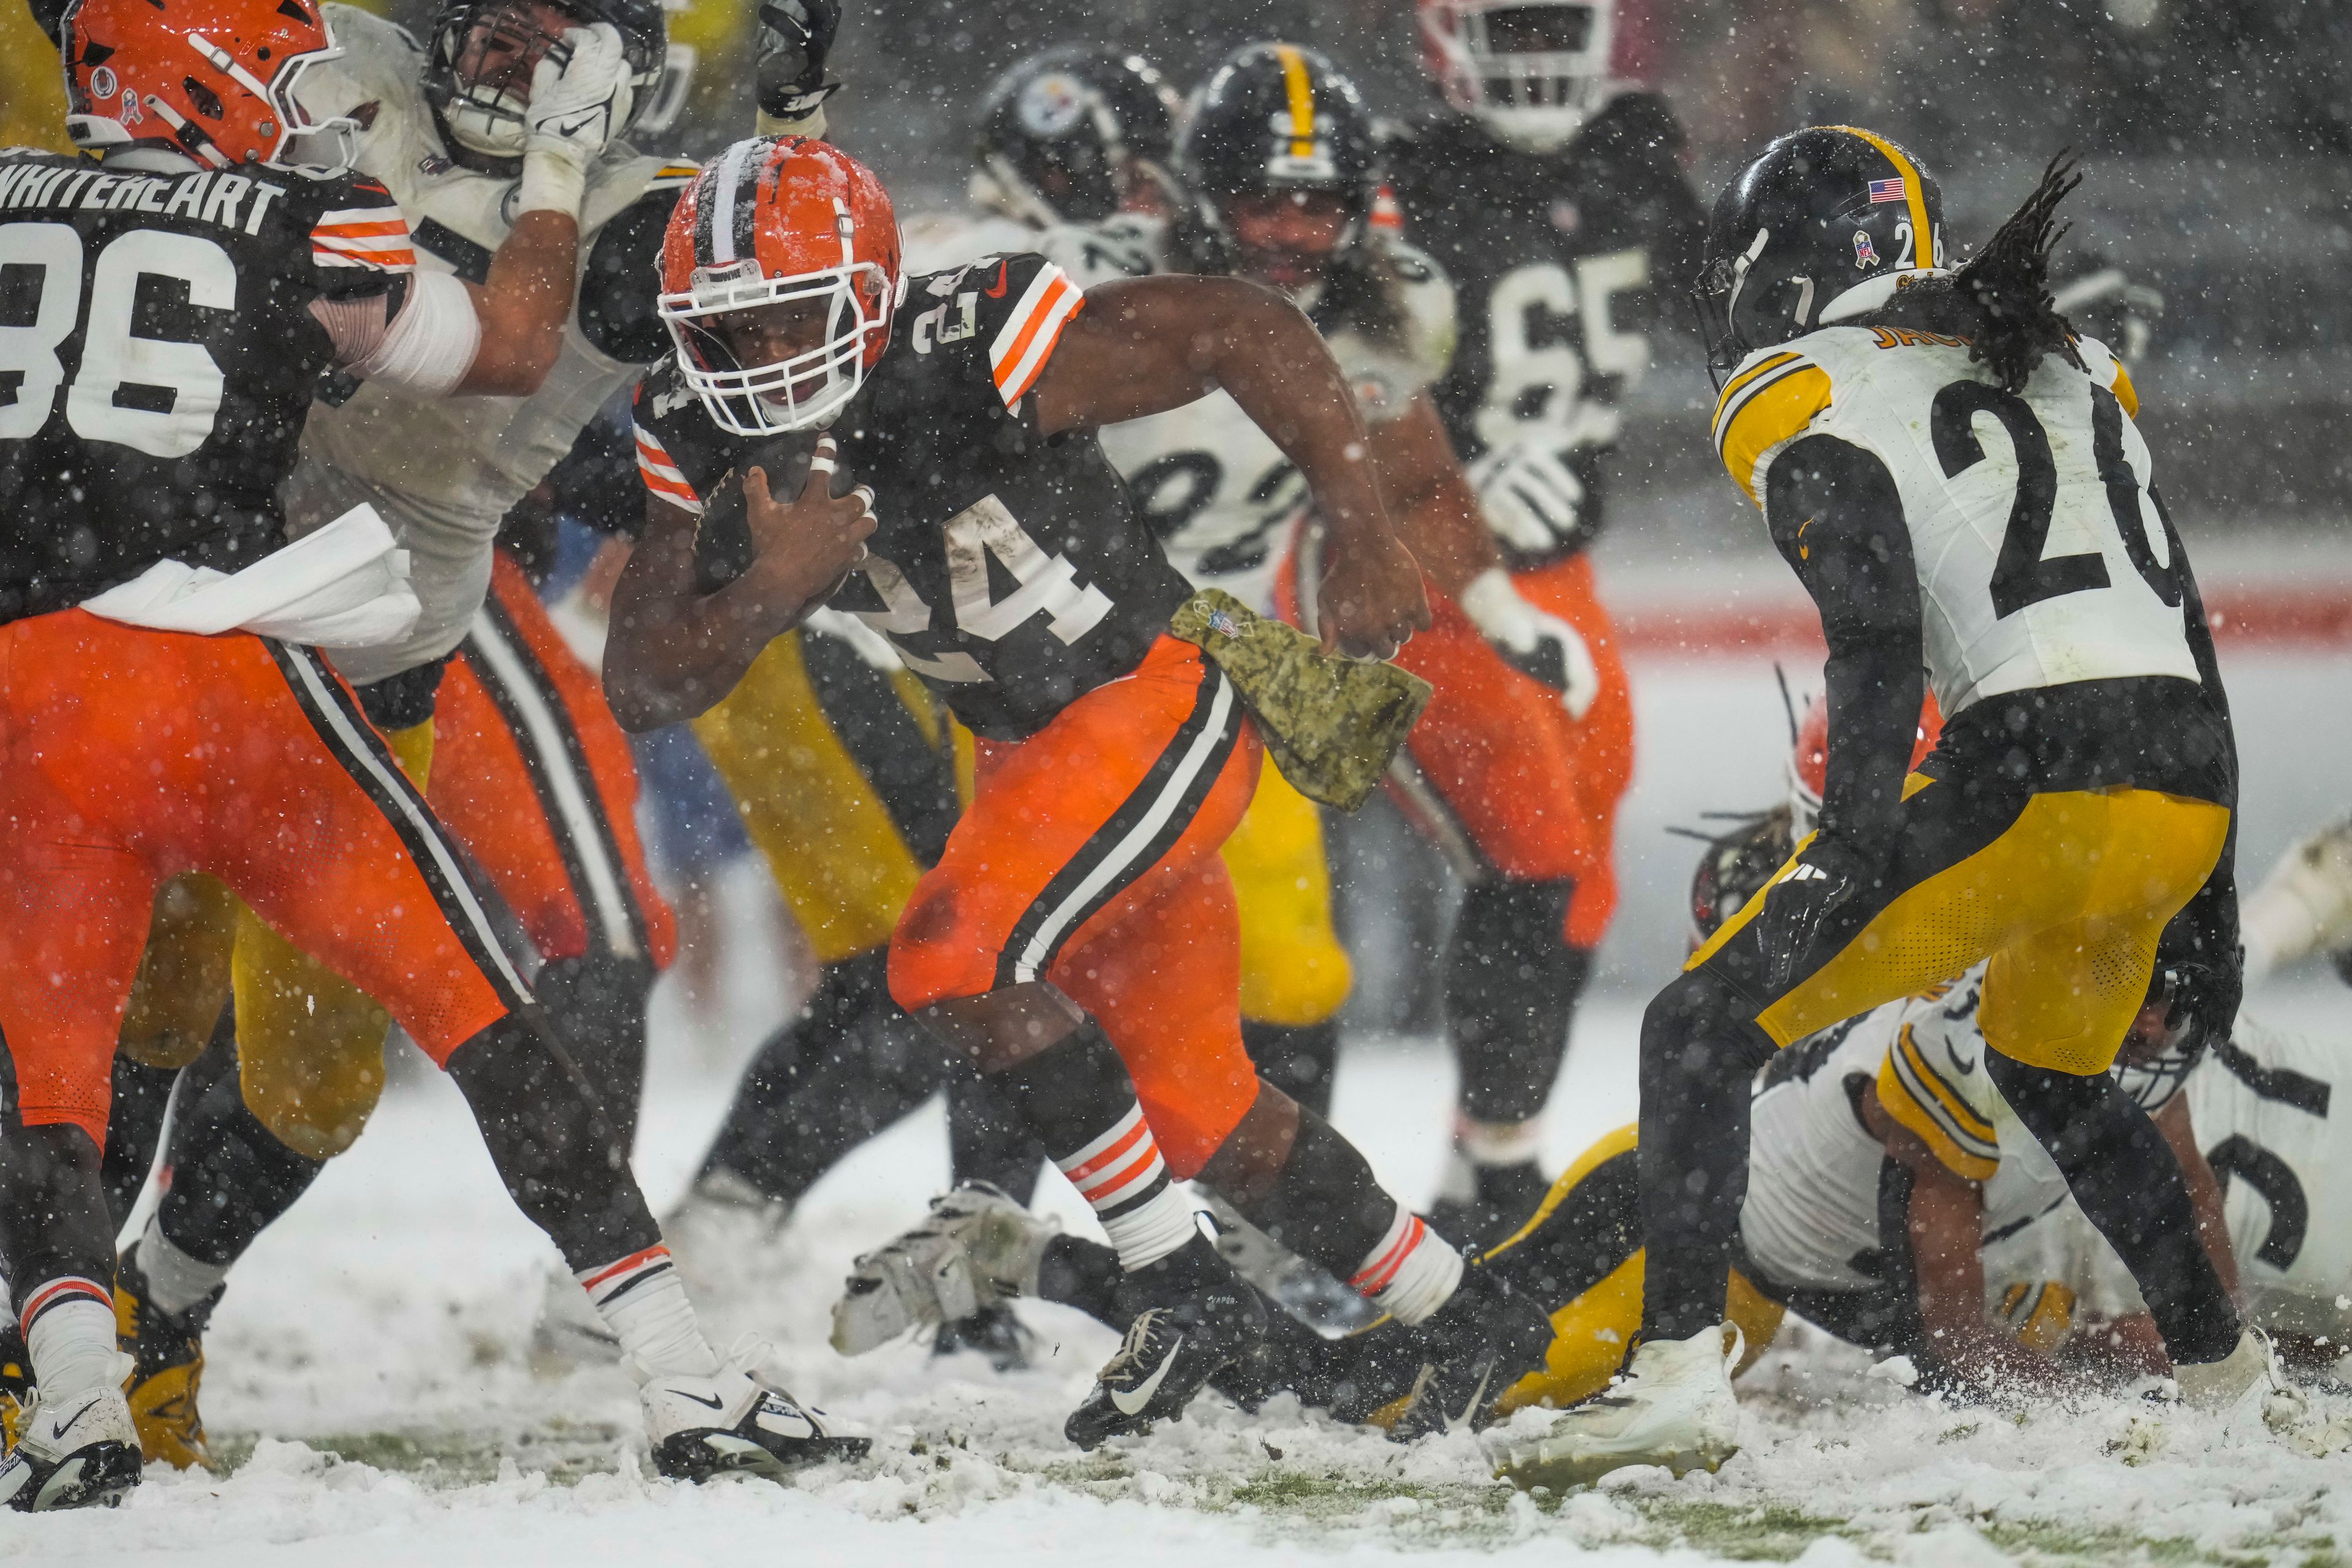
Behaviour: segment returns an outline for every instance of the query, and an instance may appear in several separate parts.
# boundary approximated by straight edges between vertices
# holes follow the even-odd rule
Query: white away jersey
[[[1102,447],[1128,482],[1171,561],[1195,586],[1219,587],[1262,613],[1272,611],[1275,576],[1309,500],[1306,483],[1285,456],[1226,394],[1220,391],[1177,410],[1101,429]],[[1402,416],[1420,394],[1444,375],[1451,361],[1454,325],[1452,285],[1433,261],[1400,241],[1389,240],[1400,289],[1397,331],[1375,335],[1349,321],[1326,324],[1327,338],[1370,425]],[[1054,231],[1036,243],[1085,287],[1139,272],[1183,271],[1159,221],[1126,216],[1096,227]]]
[[[413,580],[425,611],[408,638],[386,647],[338,655],[339,668],[357,684],[380,679],[446,653],[461,639],[488,585],[492,541],[501,519],[568,451],[583,426],[639,367],[600,351],[583,332],[576,307],[559,358],[539,392],[529,397],[426,398],[369,384],[338,407],[322,402],[310,418],[298,470],[284,491],[290,527],[302,533],[363,501],[374,505],[412,555]],[[489,258],[510,231],[518,180],[468,170],[448,158],[421,90],[422,51],[403,29],[348,5],[326,7],[344,55],[302,77],[301,98],[315,117],[356,112],[362,125],[358,167],[384,183],[411,217],[419,267],[480,279]],[[698,171],[616,146],[592,168],[581,217],[580,257],[584,275],[598,230],[652,190],[682,188]]]
[[[2125,676],[2199,679],[2180,611],[2182,591],[2159,507],[2151,497],[2151,457],[2132,419],[2137,399],[2123,369],[2103,346],[2085,339],[2079,347],[2089,374],[2050,354],[2020,395],[2000,390],[1961,338],[1894,326],[1832,326],[1749,357],[1725,386],[1713,426],[1717,450],[1735,482],[1760,506],[1769,464],[1800,436],[1827,433],[1877,455],[1900,491],[1920,587],[1927,677],[1948,719],[1986,696]]]
[[[1984,1234],[1990,1244],[2016,1232],[2068,1198],[2063,1177],[1993,1089],[1982,1066],[1984,1046],[1975,1022],[1984,966],[1980,964],[1951,985],[1887,1005],[1790,1046],[1765,1068],[1753,1105],[1748,1189],[1742,1215],[1742,1238],[1749,1256],[1774,1282],[1799,1289],[1857,1290],[1881,1284],[1881,1184],[1890,1157],[1861,1121],[1862,1092],[1873,1087],[1890,1117],[1920,1136],[1948,1168],[1985,1186]]]

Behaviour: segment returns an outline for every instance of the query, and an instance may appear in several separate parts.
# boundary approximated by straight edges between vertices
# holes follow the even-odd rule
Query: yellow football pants
[[[221,882],[202,873],[187,873],[158,889],[150,935],[121,1031],[120,1050],[144,1066],[184,1067],[202,1052],[230,994],[235,995],[241,1090],[248,1110],[288,1148],[312,1160],[328,1160],[349,1147],[364,1126],[383,1087],[383,1047],[391,1016],[367,995],[265,924]],[[385,737],[395,757],[420,791],[429,776],[434,729],[429,721]]]
[[[803,657],[803,634],[794,633],[771,642],[727,698],[692,722],[692,728],[734,800],[748,835],[765,858],[785,903],[805,933],[819,963],[834,963],[886,944],[923,869],[882,797],[830,721]],[[945,716],[911,672],[876,673],[939,745]],[[958,731],[959,756],[968,756],[970,741]]]
[[[1322,1023],[1338,1013],[1352,989],[1352,965],[1332,926],[1330,883],[1320,816],[1315,805],[1286,783],[1270,758],[1262,769],[1256,791],[1243,820],[1222,848],[1234,884],[1240,920],[1242,963],[1241,1012],[1250,1021],[1296,1027]]]
[[[2012,1060],[2081,1076],[2106,1070],[2146,995],[2160,931],[2210,876],[2223,848],[2231,814],[2217,804],[2130,787],[1972,798],[1963,786],[1914,773],[1906,783],[1904,837],[1889,890],[1846,918],[1860,924],[1817,965],[1760,1006],[1754,1020],[1780,1046],[1949,978],[1990,957],[1979,1021],[1989,1044]],[[1712,967],[1736,984],[1762,973],[1751,927],[1769,890],[1796,865],[1794,858],[1691,958],[1686,968]]]
[[[1521,1378],[1497,1405],[1497,1418],[1531,1404],[1563,1408],[1601,1391],[1617,1373],[1642,1323],[1645,1253],[1637,1248],[1596,1283],[1549,1310],[1554,1334],[1544,1369]],[[1523,1227],[1486,1253],[1497,1258],[1538,1232],[1577,1185],[1612,1162],[1636,1159],[1636,1131],[1631,1124],[1605,1136],[1581,1155],[1556,1182],[1537,1213]],[[1734,1375],[1754,1363],[1777,1334],[1786,1309],[1760,1295],[1736,1269],[1729,1276],[1726,1311],[1745,1337],[1745,1350]],[[1638,1235],[1638,1217],[1627,1215],[1626,1233]]]

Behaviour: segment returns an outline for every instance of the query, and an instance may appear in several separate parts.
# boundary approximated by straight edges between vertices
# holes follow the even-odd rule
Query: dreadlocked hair
[[[2083,182],[2068,152],[2052,159],[2035,190],[1954,277],[1955,293],[1977,316],[1970,359],[1987,363],[2005,391],[2019,392],[2045,356],[2055,352],[2077,369],[2083,368],[2071,325],[2057,310],[2048,284],[2050,254],[2067,229],[2053,225],[2056,205]]]

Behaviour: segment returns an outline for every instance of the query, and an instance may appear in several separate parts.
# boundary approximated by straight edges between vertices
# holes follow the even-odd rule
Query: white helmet
[[[1425,65],[1449,103],[1481,121],[1498,139],[1529,152],[1549,153],[1564,145],[1612,99],[1620,85],[1609,75],[1616,34],[1616,0],[1418,0],[1417,10]]]

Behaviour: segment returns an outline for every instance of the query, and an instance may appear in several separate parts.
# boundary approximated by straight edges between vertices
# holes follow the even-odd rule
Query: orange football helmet
[[[1788,763],[1795,836],[1800,838],[1815,829],[1825,787],[1828,739],[1827,702],[1824,699],[1811,701],[1800,721],[1798,738]],[[1940,737],[1943,718],[1933,692],[1925,693],[1909,766],[1915,771],[1935,749]]]
[[[823,141],[788,136],[740,141],[708,166],[674,208],[665,238],[659,310],[677,347],[683,376],[721,427],[743,436],[821,426],[850,400],[884,352],[903,286],[899,235],[891,201],[876,176],[857,161]],[[823,342],[763,363],[742,364],[717,318],[793,304],[824,308]]]
[[[78,145],[96,150],[139,142],[164,142],[216,169],[253,163],[317,179],[348,172],[356,153],[357,124],[346,117],[313,122],[298,101],[293,88],[303,72],[342,53],[315,0],[78,0],[63,19],[62,38],[68,100],[68,132]]]

